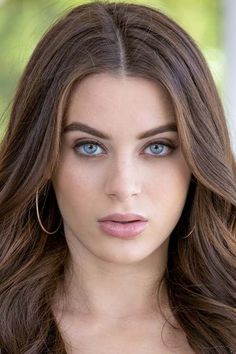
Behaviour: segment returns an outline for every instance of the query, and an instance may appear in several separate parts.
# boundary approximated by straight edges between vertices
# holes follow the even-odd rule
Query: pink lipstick
[[[132,213],[127,214],[123,214],[115,213],[116,214],[111,214],[98,220],[99,222],[100,229],[107,234],[116,237],[127,239],[132,238],[142,233],[145,229],[147,225],[148,221],[146,218],[141,215]]]

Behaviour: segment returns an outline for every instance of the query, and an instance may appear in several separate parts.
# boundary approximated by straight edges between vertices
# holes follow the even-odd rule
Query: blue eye
[[[172,150],[174,149],[169,145],[165,143],[157,142],[156,142],[149,144],[146,148],[146,149],[150,147],[151,152],[155,155],[160,156],[164,156],[169,154],[170,152],[167,151]],[[164,154],[163,152],[164,150]]]
[[[97,151],[97,147],[100,147],[101,146],[97,143],[93,141],[84,141],[75,145],[75,150],[79,152],[79,154],[87,156],[94,156],[98,154],[93,155]],[[81,148],[83,149],[80,149]]]
[[[95,153],[100,149],[104,150],[98,142],[94,141],[90,141],[86,140],[88,141],[82,141],[76,144],[75,143],[74,149],[79,155],[87,157],[92,157],[102,155],[102,153],[101,152]],[[150,143],[145,147],[145,150],[150,147],[151,153],[150,155],[156,157],[169,155],[176,147],[173,145],[169,143],[163,142],[155,142],[157,141]]]

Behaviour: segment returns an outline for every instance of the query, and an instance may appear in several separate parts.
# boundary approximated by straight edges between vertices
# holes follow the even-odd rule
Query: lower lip
[[[109,220],[110,221],[105,221],[99,222],[100,227],[102,231],[109,235],[116,237],[127,239],[132,238],[138,235],[143,232],[147,225],[147,221],[136,221],[129,223],[123,223],[111,221]]]

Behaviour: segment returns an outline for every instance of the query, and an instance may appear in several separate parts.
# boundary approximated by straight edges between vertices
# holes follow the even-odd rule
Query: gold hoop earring
[[[38,191],[37,189],[36,196],[36,210],[38,221],[43,231],[48,234],[55,234],[59,229],[61,225],[61,221],[60,219],[60,223],[58,227],[55,231],[51,232],[47,231],[42,224],[39,213],[38,198]]]
[[[196,224],[195,224],[191,231],[190,230],[190,234],[189,232],[186,236],[182,237],[182,239],[185,239],[189,237],[193,232],[195,228]]]

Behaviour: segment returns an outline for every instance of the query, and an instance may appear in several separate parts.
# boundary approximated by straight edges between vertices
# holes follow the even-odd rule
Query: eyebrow
[[[87,125],[83,123],[77,122],[72,122],[72,123],[68,125],[64,128],[63,133],[66,133],[74,131],[80,131],[85,132],[100,138],[108,140],[111,140],[111,137],[105,133],[101,131]],[[140,140],[149,137],[165,132],[169,131],[173,131],[177,132],[177,127],[176,123],[169,123],[164,125],[163,125],[149,130],[138,135],[136,138]]]

